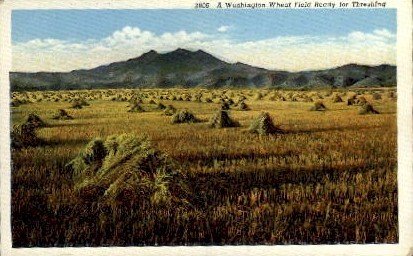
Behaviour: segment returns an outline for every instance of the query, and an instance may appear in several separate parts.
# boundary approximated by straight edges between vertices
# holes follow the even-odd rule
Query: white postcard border
[[[149,247],[106,247],[84,248],[75,247],[59,248],[11,248],[10,205],[10,129],[10,111],[9,102],[10,94],[8,73],[11,69],[11,11],[15,9],[140,9],[145,8],[152,9],[156,8],[171,9],[177,8],[184,9],[192,9],[197,1],[186,0],[174,1],[163,0],[153,1],[146,0],[142,1],[122,0],[114,1],[80,0],[55,1],[51,0],[7,0],[0,3],[0,115],[1,119],[0,126],[1,210],[1,255],[148,255],[413,255],[413,163],[412,88],[412,6],[411,0],[387,0],[387,8],[397,8],[397,89],[398,93],[397,114],[398,136],[398,177],[399,244],[337,245],[292,245],[258,246],[199,246]],[[325,2],[352,2],[344,1],[330,0]],[[250,3],[258,1],[247,0],[241,2]],[[215,0],[206,2],[216,3],[220,1]],[[285,0],[277,2],[290,2]],[[306,2],[316,2],[312,0]]]

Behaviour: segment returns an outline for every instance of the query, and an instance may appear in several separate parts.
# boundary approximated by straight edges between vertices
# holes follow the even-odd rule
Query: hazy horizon
[[[62,72],[62,73],[66,72],[70,72],[78,70],[88,70],[96,68],[103,66],[107,66],[114,63],[119,62],[124,62],[129,60],[130,59],[136,59],[147,53],[151,51],[155,51],[156,50],[149,50],[149,51],[141,54],[141,55],[126,59],[114,62],[106,63],[91,68],[83,69],[76,69],[65,71],[48,71],[43,70],[31,72],[32,71],[13,71],[11,72],[22,73],[31,73],[52,72],[58,72],[56,73]],[[290,71],[293,72],[308,72],[321,70],[332,69],[348,65],[358,65],[362,66],[367,64],[355,63],[348,63],[343,65],[335,66],[323,69],[310,69],[295,71]],[[191,51],[189,52],[203,51],[219,59],[218,57],[214,55],[209,52],[202,49],[191,49],[181,48],[179,47],[175,49],[170,51],[156,51],[156,53],[159,54],[165,54],[181,49]],[[241,63],[242,64],[253,66],[253,67],[266,69],[267,68],[262,67],[253,65],[251,65],[248,63],[241,62],[237,61],[226,61],[227,62],[231,64]],[[396,66],[396,64],[384,63],[380,64],[374,65],[366,65],[369,66],[376,66],[385,65]],[[284,71],[291,72],[287,70],[274,69],[267,69],[268,71]],[[222,58],[221,60],[225,61]]]

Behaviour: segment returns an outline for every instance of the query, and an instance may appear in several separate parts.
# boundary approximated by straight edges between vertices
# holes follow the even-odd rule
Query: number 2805
[[[195,6],[195,8],[209,8],[209,3],[203,2],[199,2],[201,3],[196,3]]]

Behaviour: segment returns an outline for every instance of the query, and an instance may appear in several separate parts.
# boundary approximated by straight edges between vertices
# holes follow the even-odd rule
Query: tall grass
[[[27,103],[12,108],[11,122],[16,125],[24,123],[34,108],[49,126],[37,129],[37,135],[45,144],[12,151],[12,235],[14,247],[47,246],[163,245],[284,244],[357,243],[394,243],[398,242],[397,207],[396,102],[393,97],[374,98],[370,93],[361,94],[367,101],[373,102],[380,115],[358,115],[359,106],[347,106],[346,102],[333,103],[334,93],[321,91],[225,90],[185,89],[150,89],[144,90],[103,90],[13,93],[13,98]],[[81,200],[76,195],[76,179],[67,164],[75,158],[92,139],[124,133],[148,136],[154,149],[168,155],[175,165],[179,166],[185,176],[190,194],[182,197],[188,200],[186,207],[154,207],[153,203],[145,201],[135,205],[119,204],[112,205],[100,200]],[[231,117],[241,125],[230,129],[210,129],[206,122],[175,125],[153,104],[144,103],[162,98],[164,105],[172,105],[177,109],[187,109],[201,120],[208,120],[220,107],[220,98],[237,100],[241,98],[250,106],[250,111],[231,111]],[[249,124],[263,111],[267,112],[285,133],[266,136],[248,133]],[[85,99],[91,105],[85,108],[69,110],[76,119],[60,120],[52,119],[57,110],[70,108],[71,99]],[[168,174],[160,172],[151,180],[159,193],[151,196],[154,203],[168,194]],[[125,112],[130,99],[143,99],[142,106],[148,111],[138,114]],[[307,111],[314,103],[307,99],[325,98],[324,103],[329,111]],[[344,101],[356,92],[339,92]]]

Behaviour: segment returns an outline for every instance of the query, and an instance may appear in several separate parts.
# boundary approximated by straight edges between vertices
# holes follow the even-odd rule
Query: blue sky
[[[325,9],[318,10],[312,9],[266,10],[161,10],[41,10],[29,11],[23,10],[13,11],[12,22],[13,29],[12,38],[14,42],[22,42],[38,38],[51,38],[78,41],[94,38],[98,39],[103,38],[115,31],[127,26],[136,27],[159,34],[184,30],[188,32],[202,31],[206,33],[215,33],[218,26],[233,26],[228,35],[237,40],[257,40],[279,36],[294,35],[344,35],[352,31],[368,32],[378,28],[384,28],[392,32],[396,32],[396,9],[343,9],[339,10]]]
[[[249,9],[227,10],[178,10],[157,9],[153,10],[14,10],[12,17],[13,69],[18,70],[69,70],[79,68],[86,68],[134,57],[153,48],[159,51],[167,51],[177,47],[193,49],[202,48],[228,61],[242,61],[259,66],[275,69],[299,70],[328,67],[351,61],[358,62],[363,61],[356,58],[359,53],[366,54],[364,64],[390,63],[395,61],[396,9],[276,9],[254,10]],[[298,58],[307,52],[315,59],[299,64]],[[375,47],[375,51],[364,53],[363,47]],[[254,44],[260,47],[260,51],[254,50]],[[77,57],[75,62],[70,60],[70,56]],[[274,54],[275,49],[284,53]],[[384,53],[378,50],[384,47]],[[268,58],[277,58],[276,62]],[[340,54],[340,47],[345,49]],[[343,60],[341,56],[349,56]],[[63,63],[69,61],[70,65]]]

